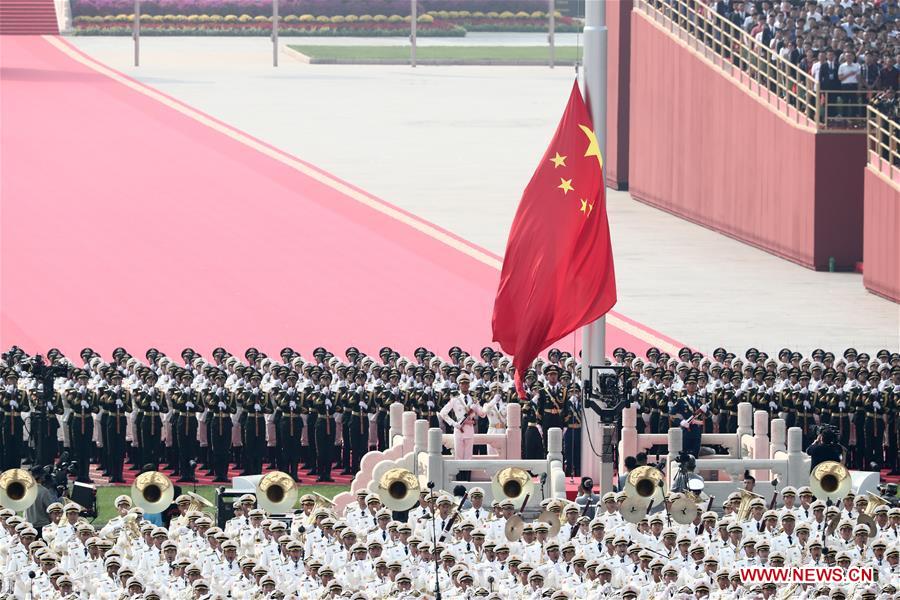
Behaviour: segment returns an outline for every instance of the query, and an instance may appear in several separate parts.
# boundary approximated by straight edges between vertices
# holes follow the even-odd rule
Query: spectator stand
[[[866,121],[866,107],[872,92],[867,89],[826,89],[812,74],[812,65],[806,69],[786,58],[716,11],[715,7],[696,0],[635,0],[635,7],[697,53],[725,75],[748,89],[794,123],[815,131],[864,131]]]
[[[900,185],[900,121],[898,117],[899,107],[892,92],[889,98],[879,98],[877,103],[867,106],[867,112],[868,166],[889,180]]]

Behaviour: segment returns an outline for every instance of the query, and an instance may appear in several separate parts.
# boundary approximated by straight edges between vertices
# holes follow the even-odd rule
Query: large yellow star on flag
[[[599,147],[598,141],[595,134],[589,127],[580,124],[579,127],[588,138],[589,140],[589,145],[584,155],[584,157],[596,156],[599,164],[602,169],[603,165],[603,159]]]
[[[574,190],[572,183],[572,179],[568,180],[561,178],[561,183],[558,188],[563,190],[564,196],[569,191]]]
[[[554,157],[550,159],[554,164],[555,168],[557,168],[560,166],[566,166],[565,164],[566,156],[563,156],[556,152]]]

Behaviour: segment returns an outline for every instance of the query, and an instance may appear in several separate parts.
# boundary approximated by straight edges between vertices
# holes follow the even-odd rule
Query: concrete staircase
[[[0,0],[0,35],[39,35],[48,34],[55,35],[59,34],[54,0]]]

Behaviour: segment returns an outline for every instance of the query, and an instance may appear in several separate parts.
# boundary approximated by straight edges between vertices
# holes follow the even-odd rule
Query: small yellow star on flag
[[[581,206],[580,212],[585,213],[585,216],[589,216],[592,210],[594,204],[589,204],[587,200],[582,198],[581,200],[580,198]]]
[[[555,157],[550,159],[554,164],[555,168],[558,168],[560,166],[566,166],[565,161],[567,157],[563,156],[556,152]]]
[[[568,180],[561,178],[561,183],[558,188],[563,190],[565,195],[569,191],[574,190],[572,183],[572,179]]]

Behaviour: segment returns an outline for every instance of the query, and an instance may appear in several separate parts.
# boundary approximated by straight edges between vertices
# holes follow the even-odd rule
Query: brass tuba
[[[138,476],[132,484],[131,497],[135,505],[139,507],[149,514],[157,514],[162,512],[171,504],[174,497],[174,487],[169,477],[159,471],[149,471]]]
[[[494,476],[492,480],[492,489],[493,499],[497,501],[511,500],[515,502],[531,495],[534,485],[531,477],[526,470],[516,467],[507,467],[498,471]]]
[[[636,501],[644,500],[648,501],[652,500],[653,504],[657,505],[663,501],[665,494],[665,475],[657,468],[650,466],[640,466],[629,472],[624,488],[626,495]],[[643,502],[644,506],[649,503]]]
[[[741,488],[738,492],[740,496],[740,502],[738,507],[735,512],[736,514],[736,521],[739,523],[746,521],[750,518],[751,510],[751,504],[754,500],[759,499],[764,501],[764,497],[760,495]]]
[[[419,492],[418,478],[411,471],[401,468],[394,468],[386,471],[381,477],[378,483],[378,495],[383,505],[390,510],[400,512],[409,510],[418,502]]]
[[[295,505],[298,493],[294,479],[289,475],[281,471],[272,471],[261,478],[255,489],[258,506],[269,513],[280,514],[289,512]]]
[[[870,517],[874,517],[875,510],[880,506],[885,506],[889,504],[888,502],[881,497],[871,492],[866,493],[867,505],[864,513]]]
[[[835,501],[845,497],[852,487],[852,482],[849,470],[843,465],[834,461],[826,461],[817,465],[811,472],[809,486],[817,499]]]
[[[15,468],[4,471],[0,476],[0,505],[16,512],[23,511],[29,508],[35,501],[37,494],[37,483],[31,474],[23,469]]]

